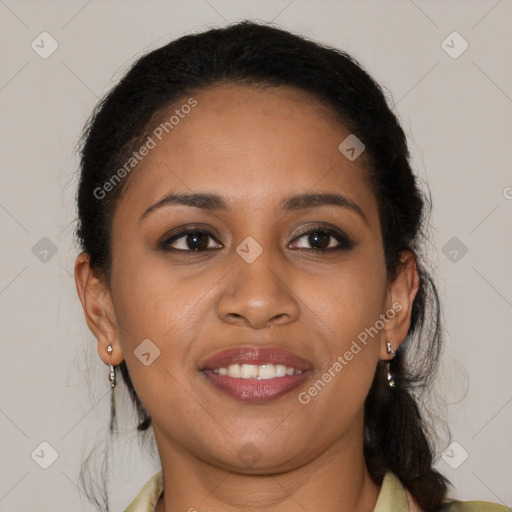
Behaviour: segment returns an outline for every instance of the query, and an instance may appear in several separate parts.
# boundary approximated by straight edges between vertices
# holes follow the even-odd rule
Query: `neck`
[[[372,481],[364,461],[362,436],[358,436],[358,442],[347,437],[341,439],[313,460],[289,471],[262,475],[250,475],[238,473],[208,463],[170,442],[155,429],[155,435],[161,459],[164,482],[164,497],[158,502],[157,512],[175,512],[179,511],[198,512],[204,510],[230,512],[303,512],[307,510],[321,510],[325,512],[368,512],[374,509],[381,488]]]

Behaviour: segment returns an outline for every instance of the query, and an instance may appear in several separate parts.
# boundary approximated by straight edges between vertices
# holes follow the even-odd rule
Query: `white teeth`
[[[284,365],[279,364],[275,366],[275,372],[276,376],[281,377],[286,375],[287,373],[287,367]]]
[[[222,375],[227,375],[231,377],[247,379],[254,379],[263,380],[303,373],[302,370],[295,370],[294,368],[279,364],[264,364],[260,365],[244,364],[231,364],[227,368],[223,367],[211,370],[215,373]]]
[[[257,376],[261,379],[269,379],[273,378],[277,376],[276,367],[272,364],[264,364],[266,365],[261,365],[257,371]],[[258,368],[258,367],[255,366],[255,368]]]
[[[241,366],[237,364],[233,364],[228,367],[228,372],[227,374],[232,377],[235,377],[240,378],[241,376],[240,367]]]
[[[240,377],[245,378],[257,378],[258,376],[258,368],[256,365],[242,364],[240,367]],[[228,374],[229,376],[229,371]]]

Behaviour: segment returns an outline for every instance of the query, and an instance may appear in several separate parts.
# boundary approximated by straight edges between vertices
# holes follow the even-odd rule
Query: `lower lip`
[[[309,376],[310,371],[307,370],[302,373],[289,376],[277,377],[270,379],[249,379],[235,378],[225,375],[219,375],[210,370],[203,370],[203,374],[213,383],[215,387],[229,396],[238,400],[252,402],[264,402],[274,400],[291,392],[305,382]]]

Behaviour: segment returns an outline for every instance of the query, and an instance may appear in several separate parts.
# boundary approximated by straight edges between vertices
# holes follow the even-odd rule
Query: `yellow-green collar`
[[[376,505],[373,512],[421,512],[396,475],[389,470],[384,477]],[[125,510],[125,512],[154,512],[156,504],[163,490],[163,477],[161,469],[146,483],[135,498]],[[445,512],[512,512],[510,508],[494,503],[479,501],[455,501],[446,506]]]
[[[405,490],[397,476],[389,470],[384,477],[374,512],[388,512],[392,511],[401,512],[411,512]]]
[[[374,512],[387,512],[391,511],[398,512],[410,512],[407,498],[403,487],[399,480],[392,472],[388,471],[384,478]],[[154,512],[156,504],[163,490],[163,480],[162,471],[160,470],[146,483],[135,498],[125,510],[125,512]]]

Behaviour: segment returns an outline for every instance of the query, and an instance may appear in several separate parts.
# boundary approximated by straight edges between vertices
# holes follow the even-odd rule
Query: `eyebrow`
[[[304,193],[306,194],[293,195],[285,198],[281,201],[280,206],[281,210],[287,212],[322,206],[336,206],[356,213],[368,224],[367,218],[361,207],[352,200],[347,197],[337,193]],[[152,212],[163,207],[181,205],[216,211],[220,210],[225,211],[231,209],[229,204],[221,195],[206,193],[196,193],[186,194],[170,192],[156,203],[150,206],[145,210],[140,219],[141,221],[149,216]]]

